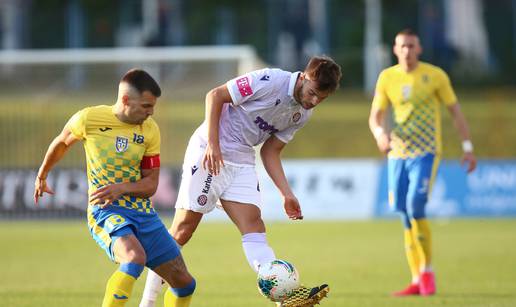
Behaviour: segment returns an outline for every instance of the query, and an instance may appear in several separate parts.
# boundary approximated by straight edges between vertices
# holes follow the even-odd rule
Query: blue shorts
[[[168,261],[176,258],[180,254],[180,250],[174,239],[169,233],[167,229],[155,212],[149,213],[140,212],[133,210],[117,206],[108,206],[102,209],[98,206],[89,206],[87,214],[90,233],[95,240],[106,252],[111,260],[115,261],[113,250],[114,243],[116,239],[125,235],[134,234],[144,248],[147,261],[146,266],[152,269]]]
[[[439,163],[439,158],[431,153],[414,158],[400,159],[389,158],[388,165],[389,206],[392,210],[402,213],[412,219],[419,219],[425,217],[425,208],[432,185],[436,175]]]

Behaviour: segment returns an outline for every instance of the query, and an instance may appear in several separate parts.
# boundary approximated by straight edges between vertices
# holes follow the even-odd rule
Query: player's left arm
[[[462,164],[467,163],[468,167],[467,169],[468,173],[472,172],[476,167],[477,162],[475,156],[473,152],[473,146],[471,140],[468,126],[465,118],[461,110],[459,103],[454,103],[447,106],[447,108],[453,120],[455,126],[459,133],[462,140],[462,145],[464,153],[461,162]]]
[[[303,218],[299,202],[289,186],[288,182],[283,169],[280,156],[282,151],[286,144],[273,135],[272,134],[263,145],[260,152],[263,164],[268,174],[280,192],[284,200],[284,208],[289,218],[293,220],[303,219]]]
[[[123,195],[145,198],[151,197],[156,192],[159,181],[159,155],[156,156],[148,157],[143,158],[141,173],[142,175],[141,179],[134,182],[126,182],[108,185],[101,188],[93,192],[90,196],[90,205],[99,205],[104,207],[118,199]],[[145,168],[146,159],[153,159],[158,161],[156,166],[156,161],[154,167],[149,168]]]

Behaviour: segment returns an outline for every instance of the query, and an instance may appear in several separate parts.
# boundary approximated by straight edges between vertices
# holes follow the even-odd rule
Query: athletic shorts
[[[91,235],[98,244],[107,254],[112,261],[115,261],[113,250],[114,243],[116,239],[125,235],[134,234],[145,250],[147,262],[146,266],[152,269],[166,262],[176,258],[180,254],[180,250],[174,239],[169,233],[167,229],[155,212],[149,213],[140,212],[133,210],[117,206],[108,206],[102,209],[98,206],[88,206],[87,215],[88,221],[88,225]]]
[[[182,171],[182,178],[175,207],[181,209],[185,209],[204,214],[211,212],[217,205],[220,199],[246,204],[251,204],[260,207],[261,201],[260,189],[255,167],[250,165],[241,166],[227,163],[220,170],[219,175],[214,176],[202,167],[202,160],[206,149],[195,143],[189,145],[186,153]]]
[[[406,212],[412,217],[417,219],[425,217],[425,208],[437,171],[439,163],[439,158],[431,153],[414,158],[400,159],[389,158],[388,165],[389,206],[392,210],[398,212]]]

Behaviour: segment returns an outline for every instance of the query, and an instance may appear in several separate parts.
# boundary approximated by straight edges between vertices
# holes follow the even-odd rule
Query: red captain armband
[[[159,168],[160,166],[160,155],[158,154],[159,155],[149,156],[145,156],[143,157],[140,165],[141,167],[141,169],[146,169]]]

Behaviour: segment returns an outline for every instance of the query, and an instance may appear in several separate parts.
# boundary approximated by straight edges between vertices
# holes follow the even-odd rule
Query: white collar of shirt
[[[291,74],[288,90],[288,95],[293,98],[295,86],[299,75],[301,72],[298,71]]]

